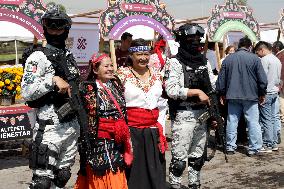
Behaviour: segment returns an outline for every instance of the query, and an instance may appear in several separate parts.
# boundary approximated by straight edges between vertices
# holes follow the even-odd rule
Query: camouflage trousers
[[[54,157],[50,156],[47,163],[59,169],[70,167],[75,163],[75,157],[77,153],[77,143],[80,132],[80,127],[78,123],[77,119],[72,119],[74,120],[64,123],[60,123],[57,116],[52,107],[45,106],[40,112],[37,112],[39,119],[50,119],[55,123],[52,125],[46,125],[45,128],[42,141],[42,144],[47,144],[49,149],[57,153],[59,157],[55,159]],[[41,169],[32,170],[34,175],[48,177],[52,179],[54,178],[53,170],[46,169],[46,170]],[[34,141],[37,134],[39,126],[37,122],[33,129],[33,137]],[[59,188],[52,184],[52,189]]]
[[[176,117],[172,126],[172,148],[171,150],[172,158],[181,161],[186,161],[190,158],[200,158],[203,154],[205,148],[207,127],[204,123],[200,123],[197,118],[205,111],[203,110],[181,110],[183,111],[178,111]],[[200,171],[196,171],[190,166],[188,166],[188,177],[189,185],[195,184],[200,185]],[[170,172],[169,177],[169,181],[171,185],[175,185],[179,186],[181,185],[182,177],[178,177],[174,175]]]

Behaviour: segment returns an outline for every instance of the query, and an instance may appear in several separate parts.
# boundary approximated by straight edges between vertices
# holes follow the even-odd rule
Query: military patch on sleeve
[[[33,63],[29,63],[28,65],[27,63],[26,71],[29,72],[36,73],[37,69],[37,65]]]

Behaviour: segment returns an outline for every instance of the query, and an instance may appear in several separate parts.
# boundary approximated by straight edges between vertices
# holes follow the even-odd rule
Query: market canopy
[[[32,42],[34,38],[34,34],[29,31],[23,27],[13,23],[5,21],[0,21],[0,28],[4,28],[5,29],[1,29],[0,36],[0,42],[5,41],[14,41],[14,40],[26,42]]]
[[[40,19],[43,14],[44,14],[45,10],[45,8],[41,0],[0,0],[0,21],[8,21],[19,25],[22,26],[31,32],[35,35],[37,39],[41,39],[44,38],[43,31],[43,29],[40,23]]]
[[[217,42],[222,41],[226,33],[230,31],[240,31],[247,35],[251,40],[255,42],[259,40],[260,36],[259,24],[254,18],[252,14],[252,10],[245,6],[238,5],[234,0],[226,0],[225,5],[216,5],[212,12],[211,17],[207,20],[209,39],[212,41]]]

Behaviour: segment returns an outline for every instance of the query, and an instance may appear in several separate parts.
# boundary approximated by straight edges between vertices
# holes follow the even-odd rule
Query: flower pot
[[[13,96],[0,96],[0,102],[1,106],[8,106],[12,105],[13,100]]]

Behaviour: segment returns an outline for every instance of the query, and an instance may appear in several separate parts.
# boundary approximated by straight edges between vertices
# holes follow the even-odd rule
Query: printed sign
[[[13,5],[19,5],[23,3],[23,1],[26,1],[24,0],[0,0],[0,4]]]
[[[68,38],[66,42],[68,48],[73,54],[75,58],[78,63],[88,63],[91,57],[94,52],[98,52],[99,48],[99,42],[98,44],[99,38],[99,30],[98,26],[90,26],[86,25],[85,28],[80,28],[80,26],[75,25],[70,30]]]
[[[42,26],[41,27],[40,20],[41,16],[43,15],[45,11],[45,7],[44,6],[40,0],[0,0],[0,21],[8,21],[22,26],[31,32],[39,39],[40,39],[44,38]]]
[[[31,126],[27,112],[32,109],[25,106],[21,107],[1,108],[0,111],[0,141],[5,141],[18,139],[31,138],[32,136],[32,131]]]
[[[139,0],[141,1],[133,0],[118,0],[114,1],[108,0],[108,9],[101,13],[100,22],[100,29],[101,35],[105,38],[118,39],[124,31],[130,27],[137,25],[143,25],[148,26],[152,28],[164,36],[164,39],[169,40],[173,39],[171,33],[174,26],[174,19],[167,12],[163,6],[160,6],[160,0]]]
[[[225,5],[216,5],[214,9],[212,11],[212,16],[209,18],[207,23],[208,27],[208,31],[209,39],[216,42],[221,41],[224,39],[222,38],[227,32],[232,31],[240,31],[244,33],[253,41],[258,41],[260,37],[260,33],[259,26],[257,22],[254,18],[252,14],[252,10],[245,6],[241,6],[237,4],[234,0],[227,0]]]

